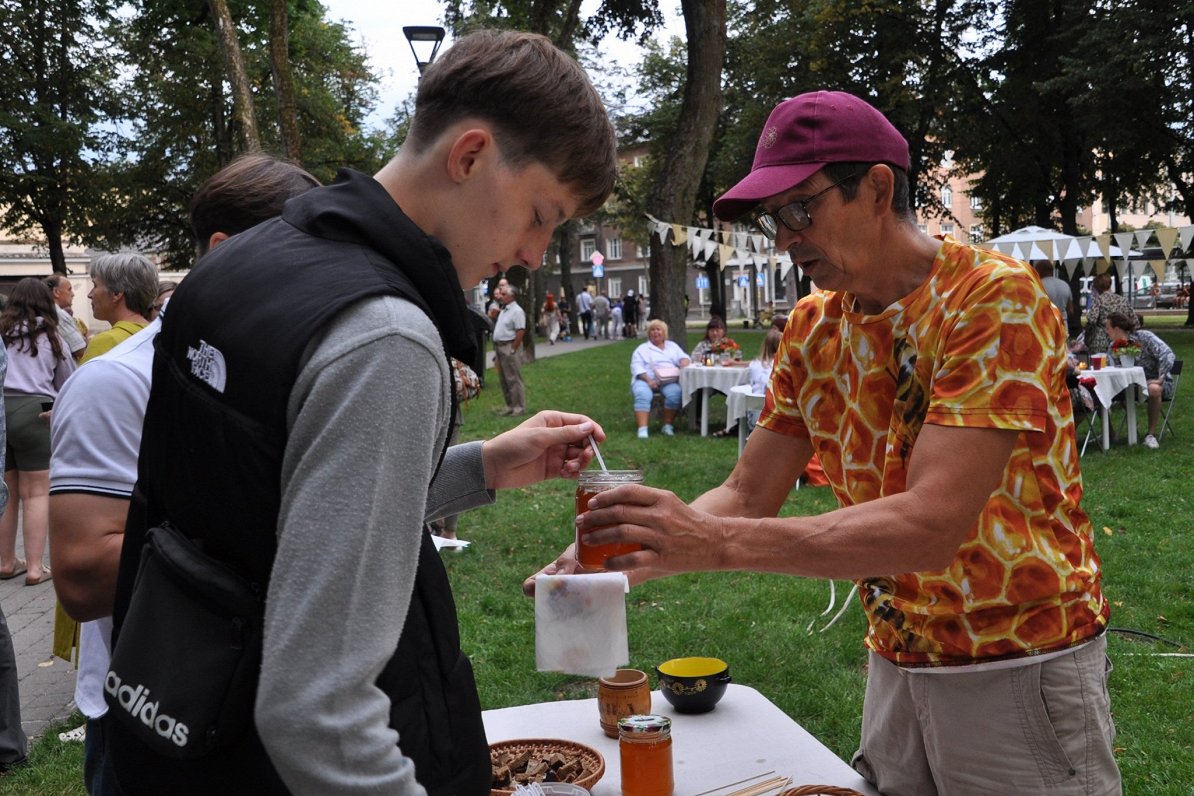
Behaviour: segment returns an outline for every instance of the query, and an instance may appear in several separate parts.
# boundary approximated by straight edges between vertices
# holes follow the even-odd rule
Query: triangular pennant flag
[[[718,249],[720,262],[719,263],[720,269],[723,270],[728,266],[733,254],[733,248],[726,244],[719,244]]]
[[[1011,251],[1009,252],[1013,258],[1021,260],[1025,259],[1024,254],[1023,254],[1019,243],[1014,243],[1012,247]]]
[[[659,240],[661,244],[666,243],[667,233],[670,228],[669,226],[660,222],[656,222],[652,224],[652,230],[654,234]]]
[[[756,252],[766,253],[768,249],[766,236],[760,234],[756,234],[752,236],[753,247]]]
[[[718,244],[717,244],[711,240],[706,240],[704,243],[704,258],[707,262],[718,249]]]
[[[687,239],[686,228],[678,224],[672,224],[671,228],[673,235],[672,245],[678,247],[684,244]]]
[[[1144,229],[1140,230],[1137,230],[1133,233],[1136,246],[1141,249],[1145,248],[1147,246],[1147,242],[1153,233],[1153,229]]]
[[[1045,249],[1048,255],[1048,259],[1051,261],[1056,261],[1061,259],[1058,254],[1057,243],[1056,241],[1047,241]]]
[[[1105,233],[1098,236],[1096,240],[1098,248],[1097,253],[1092,245],[1091,256],[1096,256],[1102,258],[1105,262],[1110,260],[1111,233]],[[1099,271],[1101,274],[1103,271]]]
[[[1194,226],[1185,226],[1180,228],[1179,229],[1179,235],[1183,252],[1187,251],[1190,247],[1192,241],[1194,241]]]
[[[1068,242],[1063,254],[1059,259],[1068,262],[1080,260],[1085,256],[1085,250],[1082,238],[1077,238]]]
[[[1126,259],[1122,259],[1114,261],[1113,265],[1118,276],[1122,280],[1123,280],[1130,267]]]
[[[1167,260],[1162,259],[1157,260],[1150,260],[1149,263],[1156,277],[1157,282],[1163,281],[1165,273]]]
[[[1178,238],[1178,230],[1171,228],[1161,228],[1154,230],[1162,251],[1167,259],[1170,255]]]
[[[1114,233],[1112,236],[1121,251],[1120,256],[1125,259],[1129,256],[1134,238],[1134,232],[1123,232],[1121,233]]]

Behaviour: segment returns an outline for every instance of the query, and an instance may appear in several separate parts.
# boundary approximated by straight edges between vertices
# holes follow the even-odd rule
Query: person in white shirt
[[[674,436],[673,421],[681,405],[682,392],[679,382],[679,369],[690,365],[690,359],[679,345],[668,339],[668,325],[656,318],[647,324],[648,341],[637,347],[631,358],[632,390],[638,438],[644,439],[649,437],[648,424],[651,403],[656,392],[663,394],[664,403],[662,433],[666,436]]]

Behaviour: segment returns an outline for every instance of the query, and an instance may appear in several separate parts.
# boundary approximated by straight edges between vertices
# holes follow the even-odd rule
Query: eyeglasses
[[[813,202],[827,192],[858,176],[855,172],[805,199],[798,200],[783,206],[773,212],[762,209],[756,211],[753,221],[768,239],[775,240],[781,223],[792,232],[799,232],[811,226],[812,219],[808,209]]]

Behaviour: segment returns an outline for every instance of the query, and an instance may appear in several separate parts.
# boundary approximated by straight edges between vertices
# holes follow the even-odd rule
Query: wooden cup
[[[632,669],[618,669],[612,677],[600,679],[597,698],[600,715],[600,724],[605,734],[611,738],[618,738],[618,720],[631,715],[647,714],[651,712],[652,696],[647,674],[643,671]]]

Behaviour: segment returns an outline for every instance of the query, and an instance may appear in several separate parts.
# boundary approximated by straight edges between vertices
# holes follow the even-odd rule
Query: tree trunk
[[[697,192],[707,161],[710,146],[721,109],[721,76],[726,50],[726,0],[683,0],[682,7],[686,27],[688,63],[682,103],[675,133],[668,147],[659,179],[648,201],[649,212],[657,218],[674,223],[688,223],[693,219]],[[649,269],[652,316],[663,319],[671,331],[670,337],[687,350],[683,299],[687,277],[688,255],[684,247],[652,245]]]
[[[233,90],[234,114],[243,151],[257,151],[261,149],[260,138],[255,119],[255,112],[251,89],[235,26],[226,0],[208,0],[230,83]]]
[[[279,124],[287,158],[297,163],[301,161],[301,136],[298,123],[293,80],[288,49],[288,17],[287,0],[271,0],[269,44],[271,69],[278,107]]]
[[[573,220],[568,220],[557,229],[557,237],[559,252],[561,283],[561,297],[566,297],[571,308],[565,321],[569,336],[579,331],[575,324],[576,318],[575,290],[572,285],[572,256],[577,250],[577,222]]]
[[[50,256],[53,272],[57,274],[67,274],[62,236],[62,225],[61,220],[43,221],[42,228],[46,238],[48,251]]]

